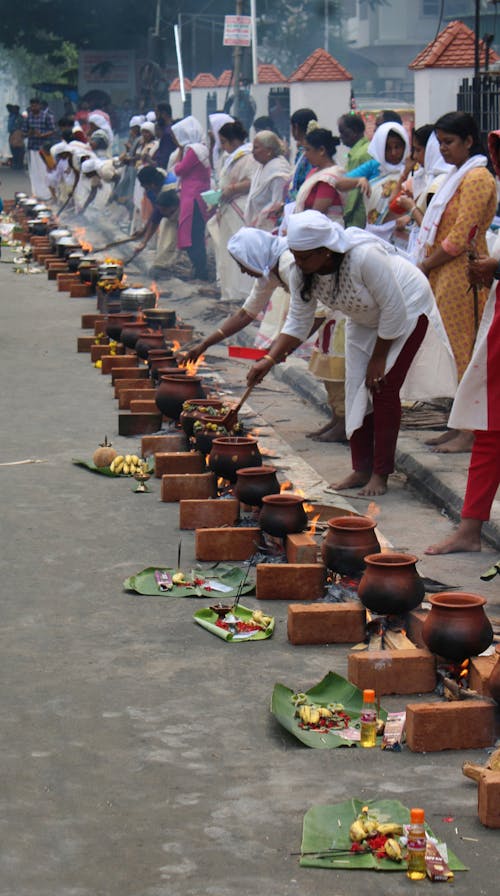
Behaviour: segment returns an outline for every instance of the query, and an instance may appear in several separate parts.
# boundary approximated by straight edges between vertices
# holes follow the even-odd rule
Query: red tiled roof
[[[199,73],[192,82],[192,88],[196,88],[217,87],[217,81],[215,77],[210,73]]]
[[[297,68],[289,78],[289,82],[306,81],[314,82],[335,81],[345,81],[352,80],[353,76],[335,59],[325,49],[317,49]]]
[[[177,76],[170,84],[169,89],[171,91],[180,91],[180,80]],[[184,88],[187,92],[191,90],[191,82],[188,78],[184,78]]]
[[[275,65],[271,64],[258,64],[258,83],[287,83],[287,79],[285,77]]]
[[[222,72],[222,73],[217,80],[217,87],[225,87],[229,86],[232,80],[232,76],[233,74],[232,70],[229,69]]]
[[[416,70],[428,68],[473,68],[475,63],[475,33],[461,21],[455,20],[448,25],[438,36],[438,37],[424,48],[409,65],[409,69]],[[480,64],[485,65],[485,51],[484,42],[480,40]],[[489,58],[490,63],[498,61],[500,57],[490,49]]]

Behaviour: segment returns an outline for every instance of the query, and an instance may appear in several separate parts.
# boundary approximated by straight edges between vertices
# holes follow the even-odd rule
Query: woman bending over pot
[[[412,376],[404,396],[422,399],[440,394],[453,395],[456,385],[456,369],[429,283],[417,268],[380,239],[357,228],[344,229],[318,212],[308,211],[290,217],[287,239],[297,265],[290,282],[290,311],[281,333],[270,348],[267,356],[252,367],[248,376],[248,383],[259,382],[277,362],[281,361],[305,339],[310,332],[318,300],[330,311],[340,310],[346,317],[346,430],[350,443],[353,471],[348,477],[332,486],[337,489],[362,487],[361,495],[380,495],[386,492],[388,475],[394,470],[395,452],[401,417],[400,391],[413,363]],[[413,362],[427,334],[418,365]],[[423,350],[430,353],[426,361]]]

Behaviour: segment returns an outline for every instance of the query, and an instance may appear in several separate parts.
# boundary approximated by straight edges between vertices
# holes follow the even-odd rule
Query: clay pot
[[[203,399],[192,403],[197,406],[191,410],[187,410],[184,406],[178,421],[189,439],[193,434],[193,427],[195,420],[199,418],[200,413],[202,413],[206,407],[212,407],[219,409],[223,407],[223,402],[215,399]]]
[[[337,573],[348,575],[356,575],[363,571],[365,567],[364,558],[368,555],[380,552],[380,546],[374,531],[376,527],[375,521],[369,517],[351,516],[333,518],[328,521],[328,531],[322,545],[321,551],[324,562],[329,569]]]
[[[119,340],[122,329],[129,323],[132,323],[135,319],[134,314],[125,314],[118,313],[109,315],[104,324],[104,330],[111,339]]]
[[[205,394],[201,379],[197,377],[181,376],[162,376],[155,397],[157,406],[161,413],[170,418],[177,420],[182,412],[182,406],[184,402],[191,399],[202,398]]]
[[[154,308],[156,300],[156,294],[146,287],[128,287],[121,292],[121,307],[123,311],[140,311],[147,308]]]
[[[448,660],[460,662],[469,657],[482,653],[493,641],[493,630],[484,610],[486,599],[478,595],[465,592],[442,592],[428,598],[432,606],[423,624],[422,633],[423,640],[431,652]]]
[[[276,468],[269,466],[262,466],[260,467],[252,467],[237,469],[237,478],[234,490],[235,495],[239,501],[247,505],[252,506],[261,507],[264,496],[279,494],[280,486],[276,474]]]
[[[418,558],[408,554],[388,552],[389,553],[378,553],[365,556],[366,569],[360,581],[358,589],[358,596],[364,606],[378,614],[391,615],[403,615],[418,606],[423,600],[425,593],[424,586],[415,566]]]
[[[263,465],[256,438],[249,437],[223,436],[214,440],[210,454],[209,461],[210,468],[217,476],[234,483],[237,478],[237,470],[242,467]]]
[[[173,310],[158,308],[150,308],[144,310],[144,317],[150,327],[153,329],[174,328],[176,325],[176,312]]]
[[[80,264],[84,257],[83,250],[77,250],[72,252],[67,256],[66,260],[68,268],[71,273],[76,273],[78,270]]]
[[[94,258],[86,257],[81,260],[78,266],[78,272],[81,283],[90,284],[95,287],[97,283],[98,275],[97,273],[98,269],[98,261]]]
[[[204,429],[193,432],[193,436],[196,450],[206,457],[206,456],[210,454],[215,438],[221,438],[219,433]]]
[[[488,689],[490,694],[497,703],[500,704],[500,644],[497,644],[495,651],[496,653],[496,663],[494,666],[488,681]]]
[[[149,350],[155,348],[165,348],[166,346],[162,331],[156,332],[149,331],[141,334],[135,345],[135,350],[138,356],[143,359],[147,359]]]
[[[262,506],[259,516],[259,525],[262,530],[273,536],[284,538],[287,534],[300,533],[306,528],[308,521],[307,515],[303,506],[303,498],[292,493],[266,495],[262,499]]]
[[[128,323],[122,330],[120,334],[120,340],[126,348],[134,349],[137,342],[141,334],[147,332],[148,328],[144,322]]]

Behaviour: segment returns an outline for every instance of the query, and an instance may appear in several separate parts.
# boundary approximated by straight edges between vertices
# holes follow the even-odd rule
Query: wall
[[[19,105],[22,111],[26,108],[30,95],[30,87],[24,80],[22,74],[11,53],[0,45],[0,158],[10,158],[10,151],[8,141],[7,122],[8,114],[6,108],[7,103]]]
[[[414,72],[415,96],[415,119],[417,126],[435,121],[440,115],[456,110],[458,90],[463,78],[473,76],[473,71],[470,67],[461,69],[427,69]]]
[[[291,113],[300,108],[312,108],[316,113],[321,126],[331,129],[334,134],[338,134],[337,121],[340,116],[350,110],[351,86],[352,81],[344,82],[295,82],[290,84],[290,107]]]

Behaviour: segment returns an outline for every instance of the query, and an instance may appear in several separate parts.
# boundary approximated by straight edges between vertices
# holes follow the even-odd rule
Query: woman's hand
[[[371,189],[370,184],[368,179],[364,177],[358,177],[357,182],[358,188],[360,189],[361,193],[367,197],[370,197],[371,193]]]
[[[262,358],[250,368],[249,372],[247,375],[247,382],[248,386],[260,383],[275,364],[267,358]]]
[[[493,281],[495,272],[499,263],[495,258],[483,255],[475,259],[468,261],[467,274],[470,284],[474,286],[485,286],[490,287]]]
[[[372,357],[368,364],[365,379],[365,386],[373,392],[379,392],[385,381],[385,360],[378,359]]]
[[[398,197],[397,201],[398,205],[407,211],[411,212],[415,207],[415,203],[413,198],[403,193],[401,193]]]
[[[183,356],[183,361],[189,362],[193,362],[197,360],[206,350],[204,343],[204,341],[193,347],[187,352]]]
[[[412,219],[409,215],[404,215],[396,218],[396,230],[404,231],[409,224],[410,224]]]

